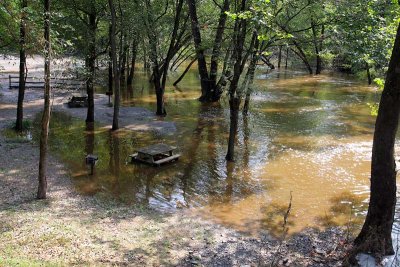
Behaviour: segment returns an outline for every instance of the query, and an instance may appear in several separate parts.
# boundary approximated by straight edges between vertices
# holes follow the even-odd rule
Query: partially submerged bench
[[[88,105],[88,100],[86,96],[72,96],[72,97],[68,103],[68,107],[70,108],[87,107]]]
[[[174,154],[175,147],[164,144],[156,144],[150,146],[139,149],[137,152],[129,156],[131,158],[131,162],[139,162],[149,164],[155,166],[159,166],[162,164],[174,161],[179,159],[180,154]]]

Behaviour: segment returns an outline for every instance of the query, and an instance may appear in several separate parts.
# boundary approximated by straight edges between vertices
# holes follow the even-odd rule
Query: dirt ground
[[[10,130],[16,114],[16,92],[3,87],[0,92],[0,266],[69,266],[73,265],[86,266],[341,266],[347,245],[345,229],[334,228],[321,232],[311,229],[284,239],[274,239],[266,233],[255,236],[249,236],[206,220],[193,214],[190,210],[180,210],[172,214],[160,213],[141,206],[126,206],[115,201],[100,193],[94,196],[83,196],[76,193],[68,171],[58,159],[50,155],[48,166],[48,200],[36,200],[39,149],[37,144],[26,138],[14,136]],[[174,123],[155,120],[152,112],[137,107],[135,111],[122,109],[122,125],[133,130],[173,130]],[[41,91],[28,90],[25,105],[25,118],[30,119],[42,109]],[[96,118],[107,126],[110,122],[110,108],[105,104],[106,98],[96,95]],[[53,109],[68,112],[64,105],[66,94],[61,92],[54,97]],[[72,111],[71,115],[84,119],[85,112]]]

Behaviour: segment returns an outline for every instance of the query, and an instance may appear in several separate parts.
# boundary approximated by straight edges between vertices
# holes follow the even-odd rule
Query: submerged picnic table
[[[164,163],[171,162],[171,161],[176,160],[180,157],[180,154],[175,154],[175,156],[173,152],[176,148],[177,147],[167,145],[165,144],[157,144],[142,148],[137,151],[137,153],[130,155],[131,161],[137,161],[153,165],[158,166]]]

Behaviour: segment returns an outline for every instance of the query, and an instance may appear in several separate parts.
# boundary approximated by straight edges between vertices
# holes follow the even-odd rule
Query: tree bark
[[[119,61],[120,63],[120,84],[124,84],[126,75],[125,76],[126,71],[126,67],[127,57],[129,46],[126,40],[127,39],[126,34],[127,33],[122,34],[121,32],[121,48]],[[121,23],[122,25],[122,22]]]
[[[164,102],[164,90],[161,85],[161,81],[162,75],[160,72],[160,67],[158,58],[157,37],[155,32],[151,25],[153,25],[153,20],[151,16],[150,5],[150,1],[146,0],[145,5],[146,10],[144,16],[143,15],[145,26],[147,31],[149,42],[150,55],[150,59],[152,62],[152,68],[153,72],[152,77],[152,81],[154,85],[156,94],[157,106],[156,115],[165,116],[166,112]]]
[[[207,102],[210,94],[210,87],[209,78],[206,61],[205,57],[204,48],[202,47],[202,43],[199,23],[197,14],[196,5],[196,0],[187,0],[188,7],[191,20],[191,24],[192,34],[195,46],[198,64],[198,69],[200,77],[202,94],[199,100],[202,102]]]
[[[170,43],[166,58],[165,58],[162,76],[161,86],[163,91],[165,90],[167,76],[170,62],[173,56],[175,44],[177,38],[180,22],[181,13],[183,6],[183,0],[178,0],[175,14],[173,31],[171,37]]]
[[[256,65],[258,61],[259,57],[259,51],[258,51],[260,43],[257,37],[257,33],[255,32],[254,34],[256,38],[255,39],[252,55],[252,57],[249,65],[247,74],[245,75],[247,76],[245,80],[247,80],[246,83],[246,93],[245,100],[243,108],[243,114],[247,116],[249,108],[250,102],[250,98],[252,91],[252,87],[254,79],[254,77],[256,69]],[[281,48],[280,46],[280,50],[281,52]]]
[[[366,68],[368,83],[368,85],[371,85],[372,83],[372,79],[370,71],[370,67],[368,63],[369,62],[364,63],[366,64]]]
[[[290,51],[289,46],[286,50],[286,54],[285,65],[285,69],[288,69],[288,63],[289,53]]]
[[[134,76],[136,61],[137,53],[137,49],[138,43],[135,38],[135,40],[132,43],[132,49],[131,62],[131,66],[127,81],[127,85],[132,85]]]
[[[372,153],[371,176],[371,193],[369,207],[366,220],[360,233],[355,240],[355,252],[361,252],[372,253],[375,255],[390,255],[394,254],[391,235],[392,227],[394,219],[396,199],[396,167],[394,155],[394,148],[400,113],[400,23],[397,34],[387,74],[385,86],[381,97],[378,114],[376,121]]]
[[[280,44],[279,48],[278,61],[278,69],[282,68],[281,67],[282,55],[282,47]]]
[[[293,41],[293,45],[294,44],[296,49],[293,49],[292,47],[292,51],[302,60],[308,71],[311,76],[313,74],[313,70],[307,58],[307,57],[304,52],[300,46],[297,42]]]
[[[238,18],[235,22],[234,32],[233,37],[234,48],[233,53],[233,57],[235,60],[233,72],[233,77],[230,86],[229,90],[230,122],[230,128],[228,145],[228,149],[226,157],[226,161],[234,161],[234,149],[236,140],[238,120],[238,116],[241,99],[241,93],[237,92],[239,80],[243,69],[242,64],[244,41],[245,43],[247,25],[245,19],[240,19]],[[240,6],[239,12],[244,12],[246,9],[246,0],[242,0]]]
[[[179,82],[183,79],[186,74],[197,59],[193,59],[188,65],[185,69],[183,73],[181,75],[173,84],[175,86],[177,86]]]
[[[97,17],[94,5],[92,9],[88,16],[88,37],[89,41],[88,48],[88,52],[86,58],[86,69],[88,72],[86,83],[87,94],[88,98],[88,107],[87,111],[86,124],[94,124],[94,80],[95,72],[96,50],[96,40],[97,22],[96,24]]]
[[[218,93],[218,90],[216,90],[217,83],[218,65],[220,55],[221,51],[222,42],[227,16],[226,12],[229,11],[230,0],[224,0],[223,7],[222,7],[219,19],[218,26],[214,42],[214,45],[212,53],[210,68],[210,84],[209,84],[212,95],[208,97],[213,102],[219,101],[221,94]]]
[[[108,92],[113,92],[113,71],[112,54],[111,47],[109,47],[108,50]],[[112,26],[110,23],[109,28],[109,32],[108,30],[109,38],[109,42],[111,45],[112,31]]]
[[[316,69],[315,74],[317,75],[321,74],[322,70],[322,59],[320,53],[322,49],[324,29],[324,27],[322,24],[321,34],[320,38],[322,39],[319,41],[318,40],[316,25],[313,19],[312,18],[311,24],[311,28],[312,30],[314,47],[316,55]]]
[[[111,45],[112,59],[113,69],[114,79],[113,77],[114,85],[114,109],[112,129],[114,131],[119,129],[119,119],[120,97],[120,71],[118,67],[117,59],[116,44],[116,14],[115,7],[113,1],[114,0],[108,0],[109,5],[111,14]]]
[[[41,124],[40,145],[39,172],[38,181],[39,181],[37,195],[37,199],[46,199],[47,187],[47,153],[48,139],[49,125],[51,113],[50,104],[51,89],[50,84],[50,67],[51,51],[50,28],[50,21],[51,17],[50,10],[50,0],[44,0],[44,33],[45,45],[44,49],[45,55],[44,77],[45,81],[44,90],[44,107]]]
[[[228,149],[226,157],[227,162],[228,161],[234,161],[235,149],[235,145],[238,126],[239,111],[240,103],[241,101],[239,97],[233,97],[229,100],[230,112],[230,127],[228,143]]]
[[[25,50],[26,26],[26,16],[27,0],[21,0],[21,9],[20,32],[20,54],[19,77],[19,88],[18,95],[17,112],[16,125],[15,129],[19,132],[23,131],[23,105],[25,90],[25,86],[26,54]]]

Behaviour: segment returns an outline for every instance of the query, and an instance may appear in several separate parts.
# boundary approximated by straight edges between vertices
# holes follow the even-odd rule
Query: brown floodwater
[[[235,163],[226,163],[225,158],[227,146],[229,119],[228,101],[225,96],[219,104],[203,105],[197,101],[200,91],[197,73],[193,69],[177,88],[171,86],[166,89],[166,107],[168,116],[162,120],[174,122],[176,127],[175,131],[124,131],[114,134],[98,125],[94,132],[86,132],[84,123],[57,113],[52,128],[51,145],[68,165],[77,189],[80,193],[91,195],[99,194],[133,206],[144,206],[173,213],[176,209],[189,208],[200,215],[217,222],[245,232],[256,233],[266,230],[275,236],[281,234],[283,219],[291,199],[291,209],[287,225],[291,234],[308,227],[322,228],[337,225],[348,225],[357,229],[365,215],[368,201],[370,162],[373,128],[375,119],[366,103],[375,103],[379,98],[374,88],[345,76],[334,74],[315,77],[292,71],[265,73],[260,71],[256,78],[250,113],[247,117],[240,117]],[[138,148],[161,142],[177,146],[182,156],[178,162],[157,168],[139,164],[127,164],[128,156]],[[155,111],[155,96],[144,73],[138,72],[134,87],[123,90],[123,105],[142,107]],[[100,157],[93,176],[89,175],[83,159],[87,153],[94,153]]]

